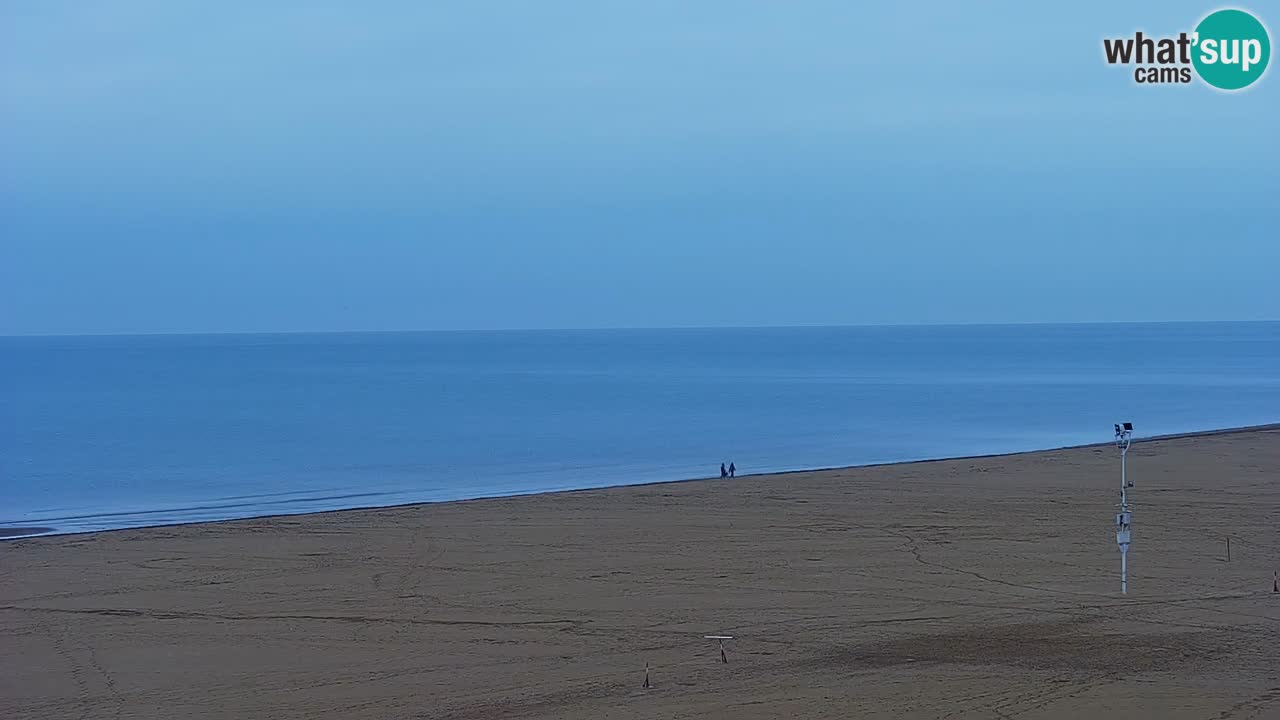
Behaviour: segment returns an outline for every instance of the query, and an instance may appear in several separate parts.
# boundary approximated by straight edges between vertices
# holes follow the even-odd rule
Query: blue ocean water
[[[1280,421],[1280,323],[1237,323],[886,327],[0,338],[0,527],[41,525],[69,532],[716,476],[720,462],[733,460],[743,473],[1015,451],[1110,440],[1112,422],[1132,419],[1140,436]]]

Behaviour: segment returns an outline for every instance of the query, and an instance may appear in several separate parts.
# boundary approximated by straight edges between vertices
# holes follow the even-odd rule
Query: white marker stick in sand
[[[714,639],[718,641],[722,662],[727,664],[727,657],[724,646],[724,640],[733,640],[733,636],[721,635],[706,635],[703,639]]]

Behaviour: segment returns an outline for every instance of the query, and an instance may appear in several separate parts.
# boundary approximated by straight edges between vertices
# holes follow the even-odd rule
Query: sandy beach
[[[1135,515],[1129,594],[1122,597],[1112,519],[1118,492],[1118,456],[1110,445],[996,457],[703,481],[0,542],[0,717],[11,718],[920,718],[1280,718],[1280,596],[1271,585],[1280,561],[1280,427],[1136,443],[1129,453]],[[709,635],[729,635],[726,664]]]

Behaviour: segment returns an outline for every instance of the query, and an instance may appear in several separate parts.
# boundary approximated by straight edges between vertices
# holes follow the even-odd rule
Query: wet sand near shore
[[[1280,593],[1273,593],[1273,572],[1280,568],[1280,427],[1138,442],[1130,452],[1134,529],[1128,596],[1119,594],[1119,562],[1112,522],[1119,485],[1117,452],[1109,447],[763,476],[7,541],[0,544],[0,716],[18,718],[863,718],[1280,718]],[[726,664],[709,635],[729,635]]]

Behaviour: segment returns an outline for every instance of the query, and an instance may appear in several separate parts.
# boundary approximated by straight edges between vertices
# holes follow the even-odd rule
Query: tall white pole
[[[1116,442],[1121,454],[1122,467],[1121,478],[1121,499],[1119,511],[1116,517],[1116,539],[1121,555],[1121,588],[1122,594],[1127,594],[1127,553],[1131,539],[1131,513],[1127,501],[1127,451],[1129,447],[1131,434],[1131,425],[1126,423],[1123,429],[1118,423],[1115,427],[1116,431]]]
[[[1127,438],[1121,446],[1122,471],[1121,486],[1121,515],[1124,520],[1128,520],[1127,487],[1126,467],[1127,461]],[[1127,523],[1122,525],[1124,532],[1123,542],[1120,543],[1121,561],[1121,584],[1122,594],[1127,594],[1127,554],[1129,543],[1129,528]]]

